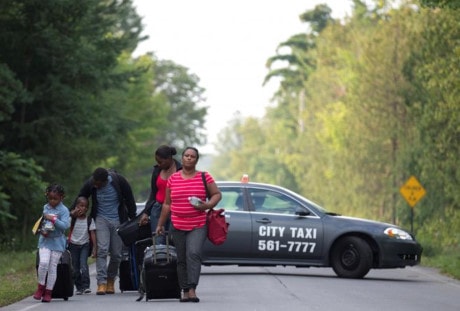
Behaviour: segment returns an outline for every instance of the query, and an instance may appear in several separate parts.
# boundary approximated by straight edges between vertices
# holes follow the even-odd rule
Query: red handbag
[[[207,230],[208,228],[207,237],[213,245],[220,245],[224,243],[226,239],[228,231],[229,224],[226,222],[225,215],[222,214],[226,211],[223,209],[210,209],[207,213]],[[207,199],[209,199],[210,195],[208,190],[205,176],[205,172],[201,172],[202,179],[206,193]]]
[[[215,245],[220,245],[224,243],[226,239],[229,225],[226,221],[224,213],[226,211],[223,209],[216,209],[218,210],[211,209],[207,214],[207,225],[208,229],[207,236],[208,240]]]

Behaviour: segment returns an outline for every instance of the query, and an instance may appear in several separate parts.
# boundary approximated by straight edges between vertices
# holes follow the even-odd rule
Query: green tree
[[[1,131],[11,133],[2,143],[2,148],[34,158],[45,168],[45,178],[49,180],[62,180],[71,171],[75,171],[71,161],[59,161],[57,160],[80,158],[79,165],[92,163],[95,159],[103,157],[108,146],[100,143],[91,145],[79,143],[78,139],[84,137],[90,142],[92,138],[114,133],[113,129],[117,127],[111,120],[118,121],[117,117],[109,118],[118,112],[111,111],[110,107],[100,107],[100,97],[104,90],[117,87],[127,79],[128,72],[113,72],[119,57],[123,51],[133,51],[140,38],[140,19],[135,13],[130,1],[39,1],[21,0],[2,4],[1,26],[4,30],[0,36],[1,49],[0,54],[0,61],[7,63],[27,92],[27,100],[16,99],[13,104],[14,108],[10,122],[1,124]]]
[[[420,144],[415,148],[413,157],[414,161],[421,172],[419,177],[427,191],[426,197],[417,205],[415,210],[423,238],[426,238],[426,249],[429,254],[433,252],[439,253],[442,246],[453,253],[458,253],[460,236],[455,228],[459,227],[460,195],[457,188],[460,183],[460,175],[458,170],[460,149],[460,106],[458,105],[460,76],[460,51],[458,47],[458,39],[460,35],[460,28],[458,22],[460,15],[460,11],[448,9],[426,9],[421,11],[419,23],[423,26],[419,36],[410,40],[414,46],[411,61],[411,66],[407,68],[406,73],[408,77],[416,87],[410,98],[410,104],[417,120],[417,129],[420,134]],[[436,240],[432,240],[432,236],[436,236]]]
[[[435,8],[435,7],[444,8],[459,9],[460,7],[460,1],[456,0],[421,0],[420,3],[425,6]]]
[[[134,61],[141,68],[149,68],[137,78],[136,83],[130,83],[127,91],[115,92],[113,98],[120,98],[126,97],[125,101],[130,103],[130,109],[124,114],[136,123],[130,131],[127,141],[122,142],[124,150],[123,155],[116,159],[112,158],[111,162],[117,161],[119,167],[123,168],[133,187],[138,201],[144,201],[148,195],[152,167],[155,163],[154,152],[160,144],[169,144],[176,147],[179,153],[186,145],[201,145],[205,143],[205,138],[203,131],[207,107],[203,106],[204,99],[203,95],[204,89],[199,84],[199,78],[184,67],[177,64],[172,61],[160,60],[151,52]]]
[[[155,89],[155,95],[161,96],[165,101],[168,111],[166,118],[166,123],[161,128],[157,144],[166,143],[171,144],[180,149],[190,145],[202,145],[206,144],[206,137],[203,130],[204,128],[207,107],[203,105],[205,100],[204,95],[205,89],[200,86],[200,78],[195,74],[188,71],[190,70],[169,60],[157,60],[154,65],[155,76],[153,81]]]
[[[310,121],[303,118],[307,113],[309,103],[307,101],[308,91],[305,87],[305,83],[316,68],[316,60],[315,49],[319,35],[328,25],[336,23],[331,17],[331,9],[326,5],[318,5],[312,11],[307,11],[300,15],[300,20],[306,24],[308,29],[306,33],[296,34],[280,44],[277,50],[277,55],[269,58],[266,65],[269,71],[264,80],[264,84],[275,77],[281,79],[279,89],[274,98],[278,102],[277,107],[269,110],[264,123],[264,132],[267,137],[264,154],[273,158],[265,160],[271,164],[272,169],[276,167],[276,175],[272,172],[270,180],[264,180],[283,184],[290,187],[294,190],[299,190],[298,185],[302,182],[305,171],[309,169],[309,165],[302,161],[302,149],[305,145],[303,139],[305,135],[306,123]],[[286,65],[277,68],[280,63]],[[265,175],[258,171],[257,175]],[[281,150],[280,145],[285,145]]]
[[[2,172],[0,179],[0,244],[7,244],[12,249],[17,249],[21,246],[21,242],[27,240],[31,235],[31,228],[30,224],[40,216],[42,211],[41,208],[45,202],[44,198],[45,184],[40,177],[44,169],[37,165],[33,159],[25,159],[14,153],[0,151],[0,168]],[[16,232],[21,235],[15,236],[12,232]]]
[[[250,180],[280,184],[299,192],[323,205],[331,211],[396,223],[408,229],[410,209],[399,193],[399,189],[410,175],[416,175],[427,191],[427,196],[416,205],[414,229],[426,255],[445,254],[449,262],[455,264],[459,248],[460,195],[458,191],[459,180],[460,112],[458,102],[460,69],[458,41],[460,28],[458,23],[460,11],[444,5],[433,8],[418,7],[416,1],[395,2],[391,1],[376,1],[369,8],[363,1],[354,0],[353,15],[340,23],[329,23],[314,39],[314,45],[303,51],[297,41],[295,55],[280,55],[270,59],[268,63],[288,60],[286,68],[271,71],[266,79],[281,78],[280,88],[275,95],[276,104],[260,120],[236,118],[234,123],[221,133],[220,140],[225,143],[219,146],[216,162],[220,174],[239,179],[242,168],[250,174]],[[313,66],[303,67],[295,62],[307,59]]]
[[[85,168],[91,167],[112,154],[111,143],[115,140],[122,141],[129,129],[119,115],[122,111],[113,110],[113,106],[102,103],[107,90],[118,88],[136,73],[116,71],[119,56],[125,51],[132,52],[140,40],[141,22],[130,1],[101,1],[93,0],[71,1],[47,1],[19,0],[15,1],[1,1],[0,6],[0,65],[0,75],[9,79],[0,81],[1,112],[7,112],[7,118],[0,119],[0,133],[9,133],[0,139],[0,148],[7,154],[14,155],[26,162],[32,172],[37,166],[44,169],[38,172],[46,182],[56,181],[64,184],[68,194],[73,193],[75,184],[80,183],[85,175]],[[2,184],[2,192],[9,195],[19,189],[28,189],[29,193],[41,193],[41,187],[32,189],[30,187],[38,184],[24,178],[15,183]],[[30,216],[35,206],[31,206],[32,201],[19,205],[14,208]],[[16,170],[6,170],[4,180],[15,180]],[[3,158],[3,166],[12,165]]]

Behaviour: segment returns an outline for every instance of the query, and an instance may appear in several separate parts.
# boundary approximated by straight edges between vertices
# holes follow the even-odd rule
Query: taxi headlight
[[[386,228],[383,233],[391,238],[392,238],[404,240],[413,240],[411,235],[407,232],[397,228],[395,228],[389,227],[391,228]]]

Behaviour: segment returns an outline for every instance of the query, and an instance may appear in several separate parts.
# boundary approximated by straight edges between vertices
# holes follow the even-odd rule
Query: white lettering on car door
[[[316,242],[306,241],[301,240],[316,240],[317,236],[317,228],[305,228],[293,227],[289,228],[291,233],[290,238],[293,240],[289,240],[284,243],[279,240],[284,237],[285,227],[273,226],[259,226],[259,237],[263,238],[258,240],[258,251],[278,251],[281,249],[287,249],[288,252],[294,252],[313,253],[316,246]],[[266,239],[268,238],[274,238],[272,239]]]
[[[284,235],[285,227],[265,226],[260,226],[259,229],[259,236],[268,237],[278,237],[282,238]]]

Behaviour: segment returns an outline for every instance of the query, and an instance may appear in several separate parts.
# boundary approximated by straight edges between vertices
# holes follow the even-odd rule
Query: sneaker
[[[91,289],[88,288],[83,291],[84,294],[88,294],[91,293]]]
[[[75,294],[78,295],[82,295],[83,294],[83,290],[77,290]]]

